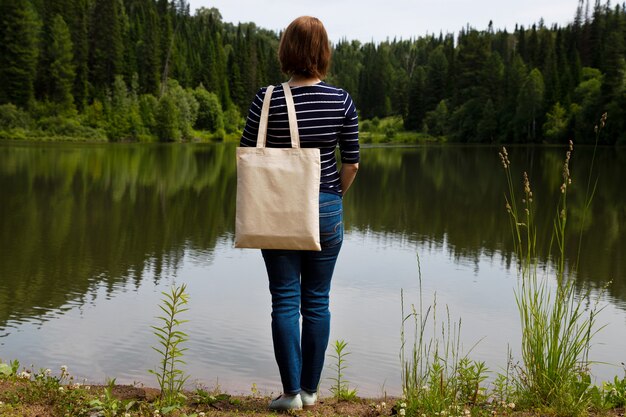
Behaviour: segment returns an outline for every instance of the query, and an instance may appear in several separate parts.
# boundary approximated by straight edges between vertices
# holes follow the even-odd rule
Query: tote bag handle
[[[291,141],[291,148],[300,148],[300,141],[294,102],[291,90],[287,82],[282,84],[287,107]],[[267,87],[267,88],[263,102],[256,145],[257,148],[262,148],[266,147],[266,141],[268,120],[271,98],[274,88],[273,84]]]

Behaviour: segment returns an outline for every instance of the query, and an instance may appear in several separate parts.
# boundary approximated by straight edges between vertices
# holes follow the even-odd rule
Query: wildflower
[[[79,389],[81,386],[81,384],[80,383],[76,383],[71,386],[75,389]]]
[[[406,410],[403,408],[399,410],[398,413],[401,416],[405,416]]]
[[[403,401],[400,405],[401,408],[406,408],[407,406],[408,405],[404,402]]]
[[[85,386],[84,389],[86,390],[90,390],[91,387],[89,386]]]
[[[124,417],[131,417],[131,414],[130,413],[126,413],[125,412]]]
[[[515,404],[511,402],[512,403],[507,404],[508,408],[514,409],[515,408]]]
[[[46,376],[50,376],[52,372],[51,369],[45,369],[44,371],[44,375]]]
[[[205,417],[206,414],[204,412],[200,412],[198,415],[198,417]]]
[[[62,386],[57,389],[62,392],[63,390],[64,392],[64,386],[63,388]]]
[[[383,409],[386,408],[386,403],[385,402],[381,402],[381,406]]]
[[[29,371],[22,371],[18,376],[19,378],[26,379],[30,379],[31,377],[31,375]]]

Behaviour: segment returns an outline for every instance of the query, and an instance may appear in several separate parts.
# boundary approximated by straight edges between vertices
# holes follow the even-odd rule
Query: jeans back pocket
[[[322,248],[332,247],[342,243],[344,230],[343,225],[343,218],[342,201],[340,196],[333,196],[336,198],[332,198],[324,196],[320,200],[319,208],[320,242]]]

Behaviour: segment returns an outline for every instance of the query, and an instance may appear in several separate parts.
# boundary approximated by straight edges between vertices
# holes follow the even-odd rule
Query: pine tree
[[[482,113],[482,117],[477,127],[477,137],[478,141],[483,142],[492,143],[496,141],[498,129],[497,116],[493,101],[490,99],[488,99],[483,109]]]
[[[428,110],[433,110],[446,96],[447,91],[448,69],[448,61],[445,55],[443,46],[438,46],[428,55],[426,90],[426,106]]]
[[[90,71],[90,80],[95,89],[98,96],[103,96],[106,89],[111,87],[116,75],[123,73],[124,66],[123,59],[122,29],[120,19],[119,0],[95,0],[91,19],[90,42],[91,40],[89,65]]]
[[[38,54],[38,35],[41,24],[30,2],[26,0],[17,1],[11,0],[0,0],[0,105],[9,102],[22,107],[28,106],[34,96],[34,86]]]
[[[52,20],[51,37],[52,41],[48,53],[51,60],[50,65],[50,98],[59,105],[62,111],[70,111],[74,109],[73,95],[72,92],[75,76],[73,51],[73,47],[69,30],[64,20],[60,15],[56,15]]]
[[[74,50],[73,54],[74,58],[75,76],[73,90],[74,102],[79,109],[83,109],[86,104],[88,96],[89,58],[89,9],[88,11],[89,0],[75,0],[70,2],[71,6],[72,15],[71,19],[66,22],[70,28]]]
[[[404,128],[410,130],[421,130],[426,111],[425,95],[426,83],[426,72],[424,68],[420,66],[414,72],[411,80],[407,115],[404,118]]]
[[[158,15],[154,7],[154,3],[150,1],[146,4],[145,17],[141,38],[138,45],[137,60],[139,80],[141,92],[151,94],[158,94],[159,90],[160,70],[160,53],[159,40],[160,28]]]
[[[535,68],[530,72],[519,93],[518,98],[518,104],[516,112],[516,117],[520,130],[517,132],[522,140],[537,141],[541,135],[541,120],[543,112],[545,90],[543,77],[540,71]]]

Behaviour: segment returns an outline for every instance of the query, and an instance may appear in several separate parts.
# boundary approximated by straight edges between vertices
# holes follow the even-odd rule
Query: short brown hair
[[[327,33],[321,21],[315,17],[305,16],[301,16],[294,20],[286,29],[282,35],[279,47],[278,54],[282,71],[287,74],[292,75],[301,75],[322,78],[326,75],[330,63],[331,51]]]

